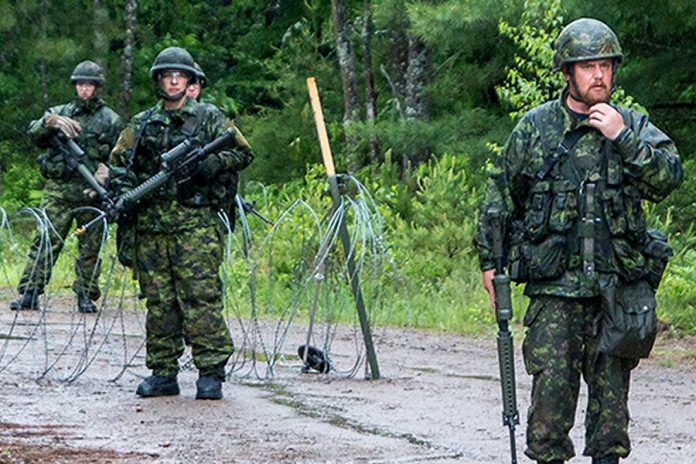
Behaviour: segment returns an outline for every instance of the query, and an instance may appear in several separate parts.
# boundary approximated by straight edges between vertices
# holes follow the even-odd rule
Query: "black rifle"
[[[133,189],[120,196],[113,202],[113,206],[109,208],[78,229],[75,234],[79,235],[85,232],[95,224],[104,219],[115,217],[131,208],[140,200],[147,197],[171,179],[176,178],[177,182],[181,184],[189,180],[197,165],[211,153],[218,151],[232,144],[235,140],[235,130],[230,128],[226,130],[223,134],[203,147],[197,147],[191,140],[186,140],[160,156],[161,166],[160,171]]]
[[[511,455],[511,464],[517,464],[514,427],[519,424],[519,416],[517,408],[515,385],[514,352],[513,338],[508,326],[513,314],[511,297],[510,278],[505,272],[504,265],[503,240],[503,222],[500,212],[492,210],[489,214],[493,237],[493,251],[496,262],[495,274],[493,280],[495,295],[496,320],[498,325],[497,343],[503,402],[503,425],[509,427]]]
[[[271,227],[275,224],[255,209],[254,203],[246,201],[241,195],[237,195],[236,201],[247,214],[251,214],[255,216]]]
[[[58,149],[62,152],[65,165],[69,172],[77,171],[80,176],[84,179],[91,189],[97,193],[101,201],[110,206],[113,206],[113,202],[109,196],[106,190],[96,179],[93,174],[83,162],[85,154],[81,147],[75,141],[58,130],[55,138],[58,140]]]

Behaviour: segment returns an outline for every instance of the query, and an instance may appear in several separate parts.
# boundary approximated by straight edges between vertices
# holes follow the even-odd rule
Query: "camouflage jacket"
[[[229,128],[235,129],[235,143],[232,147],[210,155],[218,157],[222,166],[222,171],[206,181],[197,183],[191,181],[181,186],[173,179],[148,198],[141,200],[137,209],[138,215],[138,232],[165,233],[210,225],[216,218],[211,209],[218,209],[226,201],[232,201],[233,193],[228,190],[236,188],[236,173],[249,165],[253,159],[253,154],[248,143],[241,133],[214,105],[199,103],[188,97],[179,111],[167,112],[162,101],[153,107],[134,116],[120,135],[110,157],[113,183],[123,189],[140,184],[161,170],[161,154],[188,139],[203,145],[222,135]],[[234,186],[229,181],[230,174],[234,179]]]
[[[50,108],[47,113],[70,117],[80,123],[82,129],[75,141],[85,153],[85,157],[81,162],[85,164],[91,172],[96,171],[99,162],[107,163],[110,152],[123,126],[120,116],[107,106],[103,100],[98,98],[93,98],[86,101],[77,98],[69,103]],[[47,150],[38,159],[42,172],[47,179],[44,189],[44,193],[63,199],[76,202],[86,201],[83,191],[87,185],[77,172],[68,172],[64,164],[60,145],[56,143],[56,136],[58,129],[46,128],[44,124],[45,115],[29,124],[28,135],[37,146]]]
[[[666,135],[648,121],[646,116],[624,107],[615,107],[623,117],[626,127],[614,141],[606,140],[598,130],[592,129],[581,138],[570,152],[560,158],[542,181],[535,179],[550,153],[556,150],[568,132],[588,124],[570,113],[565,106],[566,89],[559,100],[548,102],[526,113],[516,126],[491,170],[474,244],[478,250],[481,270],[487,270],[496,267],[492,246],[491,213],[497,211],[504,225],[505,261],[514,280],[528,282],[524,292],[528,295],[552,295],[572,297],[589,297],[598,295],[597,273],[617,273],[625,280],[636,280],[646,271],[646,260],[641,252],[648,238],[642,200],[660,201],[680,184],[683,174],[676,147]],[[589,258],[595,272],[584,272]]]

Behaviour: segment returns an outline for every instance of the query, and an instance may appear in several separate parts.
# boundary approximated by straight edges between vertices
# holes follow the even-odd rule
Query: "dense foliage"
[[[40,202],[42,181],[35,162],[37,152],[24,135],[28,123],[48,107],[72,98],[68,77],[76,62],[91,58],[106,66],[108,80],[102,95],[114,107],[131,114],[151,104],[157,96],[147,71],[157,52],[167,45],[182,45],[191,51],[211,80],[204,97],[234,117],[253,145],[258,158],[243,179],[268,186],[266,210],[271,214],[282,211],[295,199],[321,195],[307,184],[320,157],[305,85],[306,76],[316,76],[339,172],[351,168],[375,196],[384,218],[390,248],[410,287],[414,323],[434,328],[469,330],[471,321],[490,321],[471,245],[472,227],[484,177],[483,170],[496,147],[502,144],[520,110],[556,95],[562,82],[549,68],[551,42],[562,25],[579,16],[595,16],[615,28],[627,58],[617,77],[619,101],[639,105],[677,142],[686,168],[686,180],[681,189],[651,211],[653,220],[669,232],[677,252],[660,295],[665,319],[686,330],[696,332],[696,292],[691,284],[696,276],[693,223],[696,218],[696,181],[692,176],[696,143],[696,49],[692,39],[696,32],[696,4],[679,0],[622,2],[602,0],[366,0],[182,1],[67,0],[60,2],[29,0],[18,2],[0,1],[0,207],[11,211]],[[345,121],[343,65],[338,58],[332,3],[346,4],[348,38],[352,45],[359,110],[356,118]],[[128,79],[129,99],[122,91],[122,61],[127,40],[125,3],[137,4],[132,79]],[[374,118],[369,118],[366,76],[375,81]],[[248,188],[252,198],[260,190]]]

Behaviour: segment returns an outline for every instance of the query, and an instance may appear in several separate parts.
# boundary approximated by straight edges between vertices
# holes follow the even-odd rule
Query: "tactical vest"
[[[532,177],[528,178],[528,195],[524,202],[524,216],[514,221],[509,258],[511,277],[518,282],[551,280],[560,278],[565,272],[582,273],[587,282],[596,282],[597,273],[616,273],[629,282],[636,280],[646,272],[646,260],[642,253],[648,238],[640,193],[624,180],[621,157],[607,140],[587,140],[583,143],[599,143],[600,149],[592,153],[591,159],[584,159],[584,165],[577,156],[583,141],[555,164],[546,179],[540,181]],[[555,152],[560,134],[543,134],[544,124],[536,124],[541,131],[541,139],[547,153]],[[596,139],[602,135],[591,133],[585,136]]]

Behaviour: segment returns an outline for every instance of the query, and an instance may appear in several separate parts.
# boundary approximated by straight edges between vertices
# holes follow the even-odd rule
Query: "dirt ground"
[[[350,463],[510,463],[507,429],[502,426],[498,365],[494,339],[480,339],[410,330],[385,330],[376,335],[381,379],[365,381],[362,367],[353,379],[343,375],[355,360],[354,335],[349,329],[337,331],[331,352],[338,371],[327,374],[302,374],[296,351],[303,331],[290,328],[272,377],[254,375],[248,364],[234,372],[225,385],[223,401],[195,401],[196,371],[188,367],[180,374],[181,396],[141,400],[133,392],[147,371],[143,365],[141,314],[82,316],[68,310],[10,313],[3,297],[0,307],[0,463]],[[661,336],[653,356],[634,371],[630,398],[633,451],[627,462],[632,464],[693,463],[696,452],[696,363],[693,338],[676,340]],[[522,423],[516,430],[518,462],[530,462],[524,455],[524,419],[530,392],[530,378],[524,373],[519,350],[521,330],[515,327],[518,404]],[[578,455],[582,453],[585,394],[583,390],[572,435]],[[247,349],[237,326],[230,324],[238,346]],[[571,461],[589,464],[590,458],[579,456]]]

